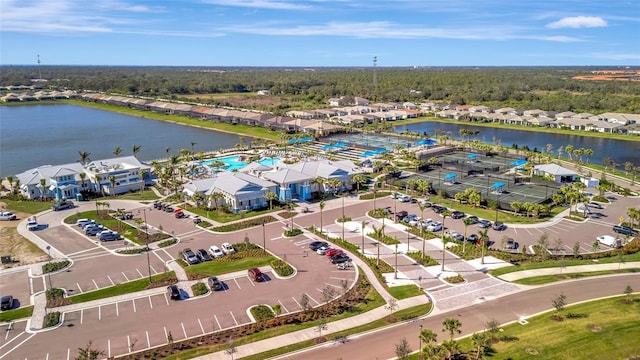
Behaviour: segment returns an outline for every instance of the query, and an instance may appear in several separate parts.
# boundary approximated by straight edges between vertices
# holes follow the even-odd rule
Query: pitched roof
[[[274,172],[263,174],[264,178],[271,180],[279,184],[285,184],[306,181],[311,180],[315,177],[307,175],[293,169],[289,168],[285,168]]]
[[[554,175],[567,176],[571,176],[576,175],[576,173],[570,170],[560,166],[556,164],[541,164],[543,165],[538,165],[534,166],[534,170],[541,171],[545,172],[546,173]]]

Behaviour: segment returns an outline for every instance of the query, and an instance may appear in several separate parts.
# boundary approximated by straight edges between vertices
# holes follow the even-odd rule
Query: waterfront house
[[[61,165],[47,165],[28,170],[15,176],[19,181],[19,193],[29,199],[54,199],[58,200],[67,199],[74,199],[83,190],[88,190],[90,185],[88,181],[83,182],[79,174],[85,170],[80,163],[72,163]]]
[[[324,180],[324,185],[317,182],[313,182],[311,188],[311,192],[316,192],[321,193],[331,191],[331,189],[326,182],[337,177],[340,183],[336,190],[341,191],[350,190],[352,187],[352,179],[353,175],[363,173],[361,169],[354,165],[352,161],[348,160],[335,161],[325,160],[318,160],[316,161],[304,161],[288,166],[289,168],[306,175],[314,179],[319,178]]]
[[[84,166],[84,171],[93,188],[92,190],[103,194],[114,195],[140,190],[146,185],[150,185],[150,166],[143,164],[134,156],[126,156],[93,161]],[[142,176],[144,172],[144,179]]]

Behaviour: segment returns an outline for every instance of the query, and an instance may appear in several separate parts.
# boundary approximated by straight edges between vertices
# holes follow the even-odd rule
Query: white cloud
[[[600,27],[604,27],[608,25],[606,21],[602,17],[582,16],[577,16],[573,17],[566,17],[554,22],[547,24],[546,27],[551,29],[568,28],[583,28]]]
[[[307,5],[302,5],[297,2],[278,1],[266,0],[204,0],[205,3],[209,4],[225,6],[237,7],[258,8],[265,9],[288,10],[301,10],[308,9],[311,7]]]

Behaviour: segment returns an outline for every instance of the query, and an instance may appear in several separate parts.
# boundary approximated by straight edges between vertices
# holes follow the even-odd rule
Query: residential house
[[[320,178],[324,180],[325,184],[319,184],[313,181],[311,188],[311,192],[316,192],[320,193],[330,191],[332,191],[330,187],[326,182],[335,178],[340,180],[340,186],[335,190],[340,191],[344,191],[352,188],[352,177],[356,174],[362,173],[362,170],[356,166],[349,160],[336,161],[324,160],[319,160],[315,161],[303,161],[292,165],[288,165],[287,167],[305,175],[309,176],[313,179]]]
[[[67,199],[74,199],[83,189],[87,189],[88,183],[83,184],[79,175],[85,170],[80,163],[72,163],[61,165],[47,165],[28,170],[15,176],[19,181],[19,192],[28,199],[54,199],[58,200]]]
[[[271,181],[277,185],[275,191],[280,202],[288,202],[295,199],[307,200],[311,198],[311,182],[314,178],[313,176],[305,174],[290,168],[284,168],[271,172],[266,172],[262,174],[263,178]]]
[[[192,200],[195,193],[200,193],[205,200],[203,201],[210,207],[215,207],[221,205],[226,205],[233,212],[268,207],[268,201],[264,195],[269,192],[275,192],[276,188],[276,184],[253,175],[242,172],[220,172],[210,178],[191,181],[183,186],[183,197],[187,200]],[[218,201],[215,205],[211,196],[214,192],[222,194],[222,199]]]
[[[134,156],[126,156],[100,160],[92,161],[83,167],[88,179],[92,185],[94,191],[110,195],[115,195],[139,190],[144,186],[150,184],[150,166],[143,164]],[[146,174],[144,178],[140,176],[143,172]]]

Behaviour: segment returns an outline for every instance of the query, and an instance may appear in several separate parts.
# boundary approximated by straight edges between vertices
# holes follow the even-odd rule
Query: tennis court
[[[421,145],[428,146],[435,144],[435,140],[429,139],[422,139],[420,140],[408,138],[401,136],[380,135],[365,133],[358,133],[356,134],[348,134],[332,136],[329,138],[325,138],[325,140],[335,141],[349,144],[350,146],[359,147],[370,149],[383,149],[391,151],[395,149],[398,145],[404,148]]]

